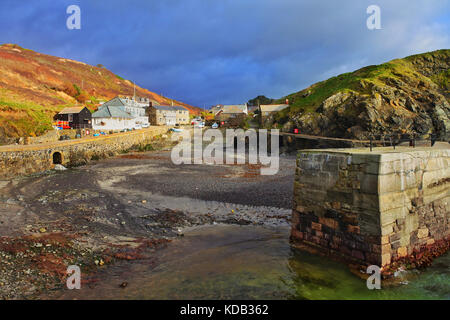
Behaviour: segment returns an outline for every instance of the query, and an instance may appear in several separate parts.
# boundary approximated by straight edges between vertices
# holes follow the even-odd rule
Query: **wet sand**
[[[152,257],[155,251],[164,247],[168,242],[181,237],[186,227],[219,223],[243,225],[263,225],[271,227],[288,226],[290,217],[295,156],[280,156],[280,171],[275,176],[260,176],[258,165],[173,165],[168,151],[159,152],[131,153],[60,172],[50,172],[40,175],[1,182],[0,187],[0,236],[0,298],[8,299],[36,297],[52,290],[59,290],[64,287],[67,266],[73,264],[81,265],[86,274],[93,275],[99,270],[120,261],[127,261]]]

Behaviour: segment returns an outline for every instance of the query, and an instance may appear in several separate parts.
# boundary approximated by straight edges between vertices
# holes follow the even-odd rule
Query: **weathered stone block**
[[[292,228],[291,231],[291,237],[298,240],[302,240],[304,239],[304,235],[303,232],[298,231],[296,228]]]
[[[397,256],[400,258],[405,257],[409,254],[408,253],[407,247],[399,247],[397,250]]]
[[[362,193],[371,194],[378,194],[379,192],[379,179],[378,175],[372,174],[368,174],[360,173],[358,177],[360,184],[360,189]]]
[[[328,201],[337,202],[344,202],[350,204],[353,202],[353,194],[351,190],[347,191],[331,190],[327,190],[326,194],[326,198]]]
[[[381,265],[384,266],[389,265],[391,262],[391,254],[389,253],[383,253],[381,256]]]
[[[311,228],[314,230],[318,230],[319,232],[322,228],[322,225],[319,223],[311,222]]]
[[[331,203],[331,207],[335,210],[340,210],[341,208],[341,203],[337,201]]]
[[[327,226],[328,227],[333,229],[337,229],[338,227],[338,222],[335,220],[330,218],[326,218],[320,217],[319,219],[319,223],[320,223]]]
[[[429,229],[427,228],[421,228],[423,229],[418,229],[417,233],[417,237],[420,239],[428,237],[429,231]]]
[[[347,231],[351,233],[354,233],[359,234],[360,232],[360,227],[358,226],[348,225],[347,227]]]
[[[385,225],[381,227],[381,235],[383,236],[393,234],[394,230],[393,228],[395,224],[396,223],[390,223],[392,224]]]
[[[389,243],[381,245],[381,252],[384,253],[390,253],[391,251],[391,245],[392,244]]]

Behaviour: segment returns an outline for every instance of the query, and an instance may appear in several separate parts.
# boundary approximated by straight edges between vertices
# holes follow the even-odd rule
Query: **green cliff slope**
[[[440,140],[450,140],[449,70],[450,62],[450,50],[446,49],[427,53],[415,55],[378,65],[368,66],[353,72],[343,74],[315,84],[305,89],[282,98],[275,102],[282,103],[288,98],[291,106],[276,115],[267,125],[282,127],[285,131],[297,127],[305,133],[327,136],[355,138],[367,138],[372,135],[381,135],[395,133],[408,135],[415,134],[423,138],[427,138],[432,134],[436,134]]]

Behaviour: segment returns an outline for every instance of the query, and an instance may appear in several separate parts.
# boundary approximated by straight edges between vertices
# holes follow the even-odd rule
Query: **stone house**
[[[67,107],[54,116],[54,120],[57,122],[57,126],[59,126],[58,123],[65,123],[65,126],[69,127],[72,129],[91,128],[92,124],[92,115],[90,111],[85,107]]]
[[[215,105],[217,106],[212,106],[210,110],[211,113],[215,114],[221,110],[223,106],[224,105]]]
[[[231,120],[231,119],[240,118],[244,118],[248,113],[247,104],[242,104],[244,105],[224,105],[215,115],[214,119],[217,121],[223,122],[227,122]]]
[[[154,105],[149,107],[148,111],[150,123],[156,125],[172,125],[179,124],[181,125],[190,123],[189,111],[185,108],[181,106],[158,106]]]

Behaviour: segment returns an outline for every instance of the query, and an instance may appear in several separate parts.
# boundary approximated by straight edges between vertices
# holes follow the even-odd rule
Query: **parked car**
[[[197,125],[199,123],[203,122],[202,118],[196,117],[198,118],[194,118],[191,122],[191,125]]]
[[[132,129],[138,130],[142,129],[142,125],[140,124],[135,124],[135,127]]]
[[[195,124],[194,123],[194,128],[204,128],[205,127],[205,123],[203,122],[199,122]]]
[[[70,136],[66,135],[61,135],[63,136],[60,136],[59,140],[70,140]]]
[[[216,122],[212,124],[211,128],[213,129],[217,129],[219,126]]]
[[[142,124],[142,128],[146,128],[150,127],[150,124],[148,123],[144,123],[146,124]]]

